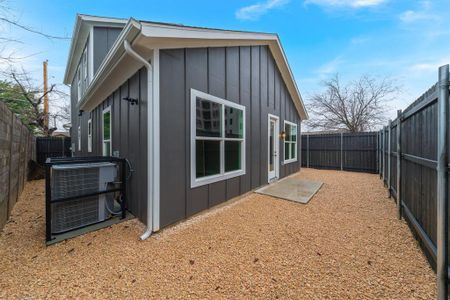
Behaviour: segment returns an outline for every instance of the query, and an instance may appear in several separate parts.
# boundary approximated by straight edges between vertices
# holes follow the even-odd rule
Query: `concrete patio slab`
[[[303,180],[297,177],[290,177],[281,180],[259,189],[255,191],[256,193],[263,194],[279,198],[297,202],[304,204],[307,204],[310,200],[321,187],[323,183],[321,182]]]

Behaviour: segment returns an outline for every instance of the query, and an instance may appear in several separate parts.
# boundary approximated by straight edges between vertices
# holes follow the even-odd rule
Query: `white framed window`
[[[288,121],[284,121],[284,130],[285,134],[284,145],[284,164],[289,163],[297,161],[297,124]]]
[[[92,152],[92,121],[90,118],[88,121],[88,152]]]
[[[111,108],[110,106],[103,110],[102,117],[102,150],[103,156],[111,156],[112,151],[111,146],[111,123],[112,125],[111,118]]]
[[[78,151],[81,151],[81,126],[78,126],[77,134],[78,144]]]
[[[77,95],[78,103],[81,99],[82,93],[81,83],[82,83],[81,77],[82,79],[81,75],[81,71],[80,66],[78,66],[76,78],[77,78]]]
[[[88,62],[87,45],[83,52],[82,59],[83,80],[83,88],[84,92],[87,88],[88,82]]]
[[[245,132],[245,107],[241,105],[210,95],[191,88],[191,187],[195,187],[227,179],[245,174],[245,148],[246,143]]]

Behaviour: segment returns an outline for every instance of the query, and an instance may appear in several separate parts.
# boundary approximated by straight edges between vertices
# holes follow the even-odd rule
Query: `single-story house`
[[[203,28],[164,23],[82,15],[77,15],[64,81],[71,86],[71,132],[74,156],[104,155],[128,158],[134,171],[129,183],[128,210],[148,226],[143,238],[160,229],[215,205],[298,171],[300,167],[300,121],[307,119],[307,113],[278,36],[274,34]]]

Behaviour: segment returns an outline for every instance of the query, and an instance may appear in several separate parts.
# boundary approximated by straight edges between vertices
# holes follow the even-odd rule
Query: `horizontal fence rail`
[[[315,168],[357,171],[373,173],[377,173],[379,168],[378,161],[378,132],[363,132],[361,133],[339,133],[325,134],[307,133],[302,135],[302,156],[302,166]]]
[[[448,188],[450,183],[448,179],[450,150],[448,145],[449,135],[449,70],[448,65],[440,68],[439,76],[440,80],[413,103],[404,112],[398,111],[397,118],[384,127],[379,133],[380,147],[378,147],[379,165],[379,174],[388,190],[389,195],[396,200],[399,218],[404,217],[418,241],[433,268],[437,271],[438,293],[438,299],[447,299],[448,267],[449,254],[448,247],[449,240],[448,231]]]

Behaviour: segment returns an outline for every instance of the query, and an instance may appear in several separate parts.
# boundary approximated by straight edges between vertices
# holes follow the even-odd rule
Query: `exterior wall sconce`
[[[130,102],[131,105],[137,105],[138,103],[138,99],[129,97],[125,97],[122,99],[128,102]]]
[[[83,110],[79,110],[78,116],[81,117],[84,111]]]
[[[282,141],[283,140],[284,141],[286,137],[286,133],[287,132],[283,131],[280,133],[280,137]]]

